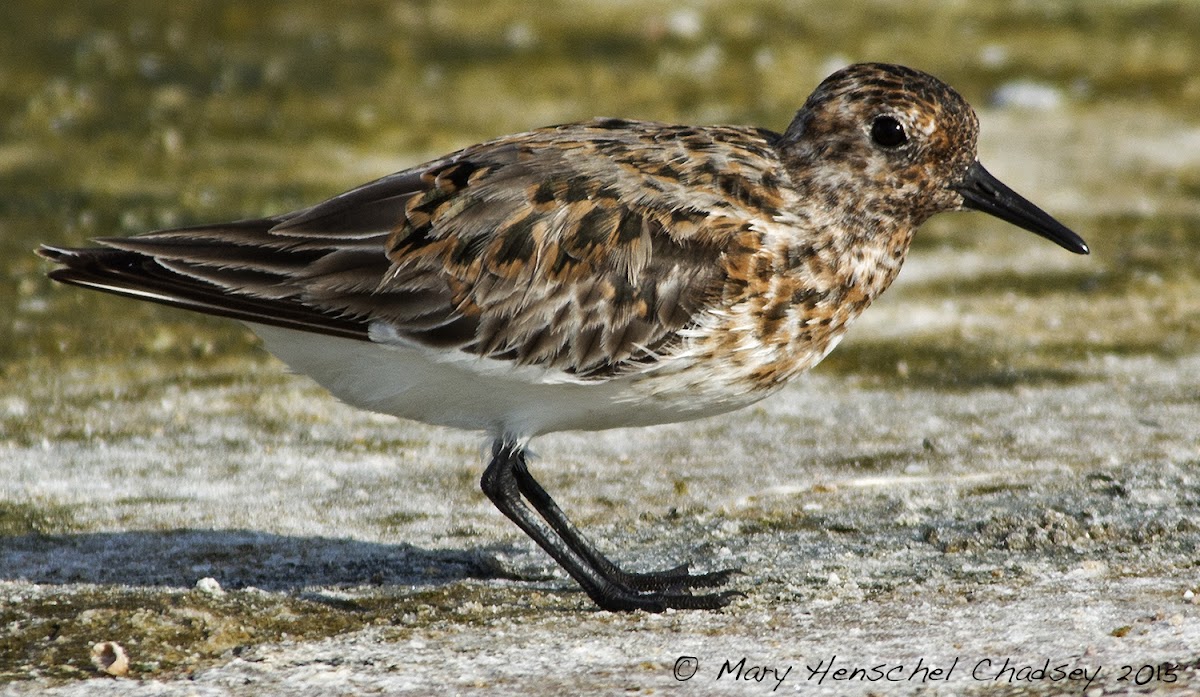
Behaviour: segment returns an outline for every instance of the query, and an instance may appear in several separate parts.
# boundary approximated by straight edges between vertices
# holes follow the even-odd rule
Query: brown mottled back
[[[425,287],[436,279],[446,284],[454,323],[429,330],[400,331],[418,341],[439,341],[450,326],[463,340],[462,349],[483,355],[552,367],[580,375],[608,375],[661,352],[705,305],[719,300],[725,290],[722,257],[732,252],[734,234],[778,208],[776,167],[769,166],[775,134],[751,129],[674,127],[657,124],[606,119],[539,130],[469,148],[422,173],[422,189],[406,200],[400,224],[387,240],[387,254],[393,265],[380,286],[388,290]]]

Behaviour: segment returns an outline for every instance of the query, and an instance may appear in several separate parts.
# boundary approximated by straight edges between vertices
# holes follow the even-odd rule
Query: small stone
[[[195,588],[197,591],[214,597],[221,597],[225,595],[225,592],[214,578],[206,577],[197,581]]]
[[[128,657],[123,647],[116,642],[108,641],[94,644],[91,648],[91,661],[98,671],[114,676],[123,676],[128,673],[129,665]]]

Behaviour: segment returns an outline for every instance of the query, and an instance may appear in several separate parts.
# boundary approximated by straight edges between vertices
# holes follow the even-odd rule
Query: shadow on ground
[[[0,537],[0,579],[54,585],[78,584],[191,587],[201,578],[213,577],[225,588],[235,589],[253,587],[268,591],[295,592],[316,586],[361,585],[440,585],[471,578],[493,578],[501,575],[485,550],[424,549],[406,544],[385,544],[333,538],[286,536],[243,530],[201,530],[182,529],[167,531],[135,531],[53,535],[35,534]]]

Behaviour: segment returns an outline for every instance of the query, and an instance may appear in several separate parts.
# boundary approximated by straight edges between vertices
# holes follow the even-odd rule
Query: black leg
[[[730,592],[696,596],[666,591],[687,586],[713,585],[728,578],[730,572],[690,576],[683,567],[659,574],[630,574],[622,571],[595,549],[569,520],[528,471],[523,451],[515,444],[498,440],[493,446],[493,457],[481,480],[482,490],[498,508],[548,553],[578,582],[597,605],[606,610],[640,610],[660,612],[668,608],[691,609],[715,609],[727,605],[736,593]],[[542,517],[538,517],[522,498],[523,493]]]
[[[514,473],[521,492],[534,508],[568,546],[589,561],[594,568],[614,583],[638,591],[659,591],[721,586],[725,584],[738,571],[729,569],[703,574],[689,574],[687,563],[664,571],[645,573],[632,573],[624,571],[602,554],[588,538],[570,521],[551,497],[529,472],[523,453],[514,464]]]

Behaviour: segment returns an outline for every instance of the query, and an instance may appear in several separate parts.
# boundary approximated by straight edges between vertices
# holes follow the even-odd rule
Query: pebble
[[[113,676],[123,676],[127,674],[129,669],[129,659],[123,647],[116,642],[107,641],[94,644],[91,648],[91,661],[98,671]]]
[[[218,581],[210,577],[205,577],[197,581],[195,588],[197,591],[214,597],[221,597],[225,595],[225,591],[221,587]]]

